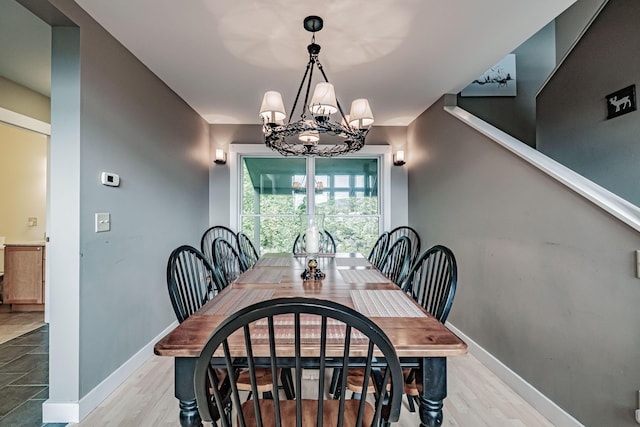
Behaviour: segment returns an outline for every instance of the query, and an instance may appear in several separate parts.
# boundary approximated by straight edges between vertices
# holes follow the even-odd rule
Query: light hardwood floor
[[[5,304],[0,304],[0,344],[24,334],[44,325],[44,312],[10,312],[10,306]]]
[[[448,396],[445,401],[443,426],[462,426],[481,427],[485,426],[534,427],[549,427],[550,423],[471,355],[450,358],[448,364]],[[137,427],[178,426],[178,404],[173,394],[173,383],[174,379],[172,358],[155,356],[140,368],[81,423],[68,426],[102,426]],[[405,400],[400,422],[394,425],[401,427],[414,427],[419,425],[419,417],[414,413],[410,413]]]

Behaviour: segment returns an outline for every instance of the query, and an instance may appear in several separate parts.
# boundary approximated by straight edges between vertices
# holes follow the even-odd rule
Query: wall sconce
[[[224,149],[216,149],[215,152],[215,158],[214,163],[223,165],[226,164],[226,153],[222,150]]]
[[[399,166],[401,166],[405,164],[406,162],[405,163],[404,151],[402,150],[398,150],[393,156],[393,161],[394,165]]]

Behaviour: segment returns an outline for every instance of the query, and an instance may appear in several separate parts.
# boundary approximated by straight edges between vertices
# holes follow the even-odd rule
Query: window
[[[298,232],[297,222],[300,214],[306,212],[306,195],[304,191],[306,172],[306,164],[305,159],[293,158],[271,158],[242,156],[241,167],[242,184],[240,225],[239,229],[249,236],[261,253],[272,252],[290,252]]]
[[[381,210],[378,185],[379,167],[379,158],[354,158],[324,159],[317,158],[315,162],[316,177],[321,177],[322,188],[315,191],[315,212],[325,214],[324,226],[332,235],[336,241],[338,252],[359,252],[367,255],[381,231]]]
[[[238,150],[236,179],[231,181],[231,194],[239,196],[236,202],[237,212],[232,212],[232,218],[236,218],[237,228],[250,236],[261,253],[274,252],[290,252],[299,230],[299,214],[312,212],[325,214],[325,228],[335,238],[338,252],[358,252],[367,255],[386,224],[384,200],[381,196],[384,192],[384,166],[391,162],[383,145],[369,155],[365,153],[337,158],[302,158],[274,156],[269,150],[253,154],[247,150]]]

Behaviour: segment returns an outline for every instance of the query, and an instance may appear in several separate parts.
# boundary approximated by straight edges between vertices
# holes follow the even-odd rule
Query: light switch
[[[95,232],[103,232],[110,231],[110,213],[95,213]]]

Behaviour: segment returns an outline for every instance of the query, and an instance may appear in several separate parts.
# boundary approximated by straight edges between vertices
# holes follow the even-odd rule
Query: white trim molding
[[[476,130],[536,167],[585,198],[628,225],[637,231],[640,231],[640,208],[602,187],[522,142],[491,125],[457,106],[445,106],[444,110]]]
[[[466,343],[468,347],[468,352],[476,358],[506,384],[510,387],[528,403],[555,426],[560,427],[585,427],[581,423],[521,377],[507,366],[461,331],[454,326],[447,322],[446,326]]]
[[[48,123],[11,111],[4,108],[0,107],[0,122],[4,122],[16,126],[50,136],[51,132],[51,125]]]
[[[153,356],[153,348],[156,342],[173,330],[179,323],[175,321],[159,334],[93,389],[77,402],[55,402],[50,399],[45,401],[42,406],[44,423],[78,423],[96,408],[113,392],[121,385],[141,366]]]

